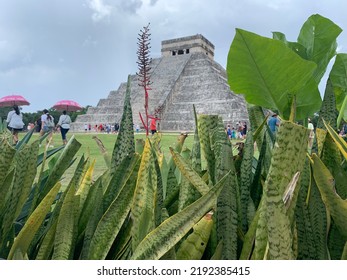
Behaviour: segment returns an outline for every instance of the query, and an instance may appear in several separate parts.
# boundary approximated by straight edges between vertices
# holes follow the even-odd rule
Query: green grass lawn
[[[76,139],[82,144],[77,154],[77,159],[75,162],[67,171],[62,182],[64,184],[69,182],[74,173],[75,167],[82,155],[89,157],[91,161],[95,160],[94,180],[106,170],[106,164],[103,156],[96,142],[93,138],[95,136],[101,140],[103,144],[110,156],[111,156],[117,136],[117,134],[91,133],[71,133],[69,132],[67,136],[69,140],[73,134]],[[169,149],[170,146],[174,147],[180,134],[179,132],[175,133],[167,133],[163,132],[161,140],[161,149],[167,162],[171,156]],[[54,133],[53,138],[53,143],[54,147],[62,146],[62,142],[60,133]],[[194,134],[192,133],[188,135],[185,141],[184,147],[191,149],[193,144]],[[142,133],[135,134],[135,139],[141,138],[145,139],[146,135]],[[31,139],[33,141],[40,137],[38,133],[34,133]],[[44,151],[44,145],[42,145],[40,149],[40,153]],[[241,140],[233,140],[233,144]],[[24,135],[25,134],[20,134],[20,140]],[[235,149],[232,153],[238,153]]]
[[[97,178],[106,168],[106,164],[104,160],[103,156],[96,142],[93,138],[94,135],[99,138],[102,142],[109,154],[111,155],[112,153],[117,136],[117,134],[91,133],[72,133],[68,132],[67,136],[69,140],[73,134],[77,140],[78,140],[82,145],[77,154],[77,159],[75,162],[76,164],[84,153],[85,158],[89,156],[91,160],[95,160],[94,178]],[[169,146],[174,146],[180,133],[162,133],[161,144],[161,148],[167,161],[170,156]],[[62,146],[62,142],[60,133],[54,133],[53,138],[53,143],[54,147]],[[75,165],[74,163],[69,169],[65,175],[64,183],[69,180],[73,174]],[[193,142],[194,135],[190,134],[185,141],[185,146],[190,149],[191,149]],[[141,138],[145,139],[146,135],[143,133],[135,134],[135,139]],[[34,133],[32,137],[31,141],[35,140],[40,137],[38,133]],[[44,152],[44,145],[41,146],[40,152]],[[24,135],[24,134],[20,135],[20,140]]]

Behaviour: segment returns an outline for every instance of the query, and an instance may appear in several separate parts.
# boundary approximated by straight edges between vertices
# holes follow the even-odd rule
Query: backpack
[[[52,128],[55,126],[54,121],[52,115],[51,118],[46,120],[46,123],[47,127]]]

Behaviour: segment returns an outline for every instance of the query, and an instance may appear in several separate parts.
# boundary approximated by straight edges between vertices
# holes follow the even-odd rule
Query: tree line
[[[40,118],[43,113],[43,109],[35,112],[23,112],[23,122],[25,123],[25,127],[30,123],[31,123],[35,124],[38,119]],[[72,122],[74,122],[78,115],[85,114],[86,114],[88,108],[92,106],[89,105],[85,107],[83,107],[81,111],[75,112],[69,112],[68,114],[70,115]],[[8,112],[12,110],[12,108],[10,107],[3,107],[1,108],[0,109],[0,116],[1,120],[6,120]],[[58,111],[52,108],[50,108],[49,110],[48,108],[49,114],[51,114],[54,118],[55,122],[59,121],[59,116],[63,113],[60,111]]]

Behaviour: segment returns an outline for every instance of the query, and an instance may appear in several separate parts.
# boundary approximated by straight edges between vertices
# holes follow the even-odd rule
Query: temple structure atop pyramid
[[[153,58],[150,65],[151,69],[151,89],[149,93],[149,114],[154,114],[155,109],[161,108],[159,126],[160,131],[193,131],[195,127],[193,108],[194,104],[198,114],[209,114],[221,116],[225,124],[234,125],[238,122],[248,122],[248,115],[245,101],[242,95],[236,95],[230,90],[225,69],[214,60],[214,45],[200,34],[196,35],[161,41],[161,58]],[[71,131],[83,131],[85,124],[100,125],[120,123],[123,109],[123,105],[126,89],[126,82],[120,84],[118,89],[110,92],[107,98],[100,99],[96,107],[90,107],[85,115],[79,115],[71,127]],[[137,75],[130,75],[131,84],[131,101],[134,125],[138,124],[142,127],[139,112],[144,116],[144,93],[143,88],[139,86]]]

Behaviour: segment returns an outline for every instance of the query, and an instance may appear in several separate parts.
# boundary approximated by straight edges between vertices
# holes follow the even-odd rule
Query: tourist
[[[24,126],[22,113],[20,111],[18,106],[16,105],[14,105],[12,110],[8,113],[6,121],[8,125],[8,127],[11,131],[13,136],[13,144],[15,145],[17,144],[19,139],[18,136],[19,131],[22,131]]]
[[[243,138],[246,138],[247,134],[247,124],[245,121],[242,129],[242,132]]]
[[[118,123],[115,123],[115,127],[114,125],[115,129],[115,133],[118,133],[120,127]]]
[[[88,130],[90,134],[91,131],[91,124],[88,124]]]
[[[280,122],[276,113],[274,113],[270,119],[269,118],[268,125],[269,127],[271,132],[272,132],[275,137],[277,132],[279,125],[280,127]]]
[[[311,149],[313,144],[313,140],[315,135],[314,130],[314,126],[311,120],[312,119],[308,119],[308,123],[309,135],[309,140],[308,145],[310,150]]]
[[[227,135],[230,140],[232,137],[232,133],[230,125],[228,123],[227,128]]]
[[[88,125],[86,124],[84,124],[84,129],[86,134],[88,130]]]
[[[136,133],[139,133],[140,129],[140,125],[138,124],[136,124],[136,128],[134,129],[136,129]]]
[[[69,115],[68,116],[66,110],[64,110],[62,114],[59,118],[59,120],[57,124],[57,127],[61,128],[60,129],[62,139],[63,143],[63,145],[65,145],[67,144],[67,140],[66,135],[70,128],[71,119]]]
[[[152,118],[150,124],[150,130],[152,134],[152,135],[156,133],[157,132],[156,125],[156,118]]]
[[[44,108],[43,113],[41,116],[41,129],[40,133],[42,137],[45,133],[49,133],[48,137],[47,138],[47,143],[51,142],[52,143],[53,130],[55,126],[54,122],[54,118],[52,115],[51,116],[46,108],[45,110]],[[49,146],[54,148],[53,144]]]

